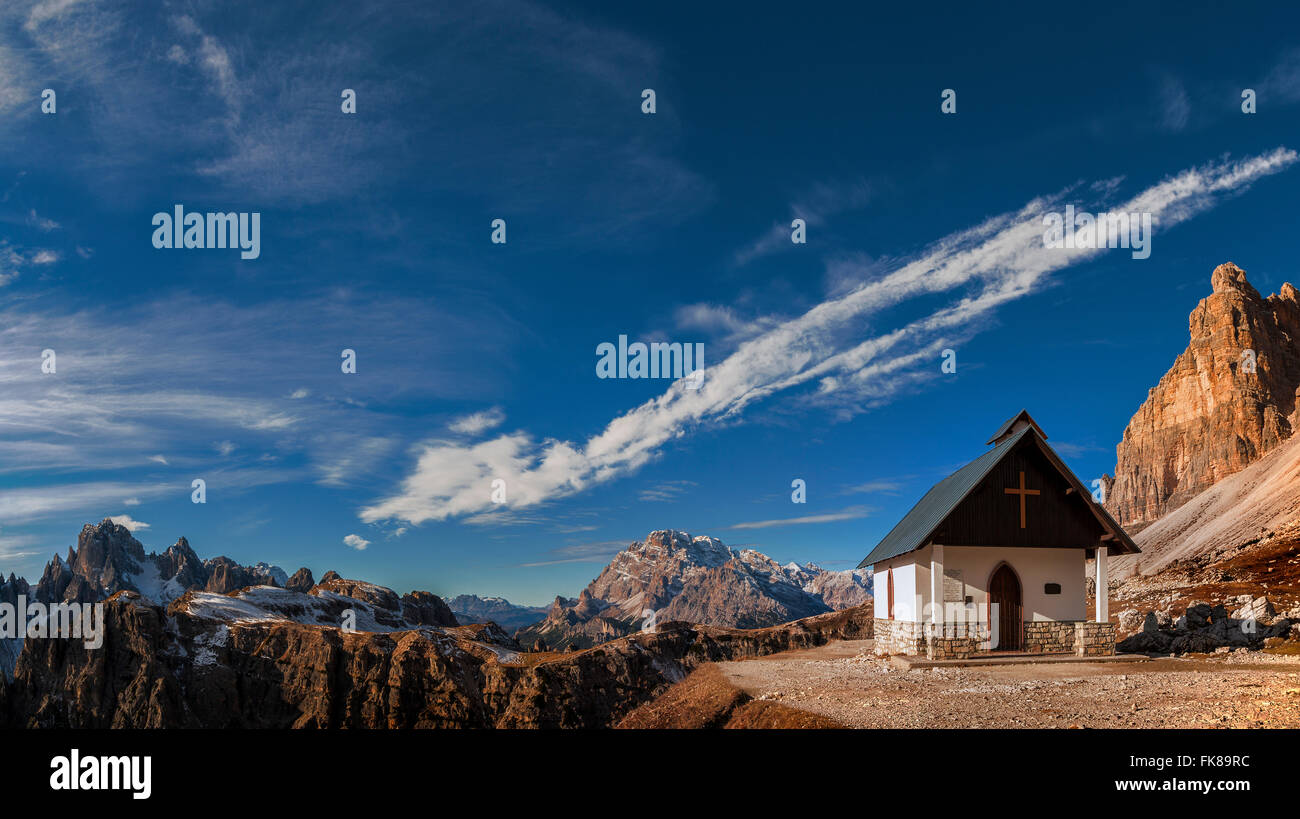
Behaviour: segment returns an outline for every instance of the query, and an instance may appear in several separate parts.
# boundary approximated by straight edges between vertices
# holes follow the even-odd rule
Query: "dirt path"
[[[771,701],[819,714],[853,727],[986,727],[997,728],[1048,727],[1129,728],[1250,727],[1300,727],[1300,658],[1244,653],[1187,659],[1161,659],[1140,663],[1085,663],[901,671],[873,655],[870,640],[836,642],[818,648],[718,664],[728,680],[760,701]]]

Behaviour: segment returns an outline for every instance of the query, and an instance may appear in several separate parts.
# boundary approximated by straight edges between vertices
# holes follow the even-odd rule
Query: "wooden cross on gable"
[[[1022,469],[1019,473],[1019,487],[1008,487],[1003,490],[1007,494],[1019,495],[1020,529],[1026,528],[1026,500],[1027,496],[1036,496],[1040,494],[1040,490],[1035,490],[1027,489],[1025,485],[1025,473]]]

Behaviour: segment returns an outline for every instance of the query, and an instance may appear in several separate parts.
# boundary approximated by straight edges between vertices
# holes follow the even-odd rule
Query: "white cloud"
[[[52,219],[39,216],[34,209],[30,209],[28,222],[44,232],[49,232],[60,228],[60,224]]]
[[[193,18],[187,15],[181,15],[172,21],[180,32],[197,40],[196,52],[198,65],[211,82],[214,91],[225,103],[230,113],[231,124],[238,123],[240,107],[240,89],[228,50],[216,38],[203,31]],[[168,52],[168,58],[178,62],[173,56],[185,56],[185,62],[189,61],[182,48],[180,54],[176,53],[177,45]]]
[[[0,560],[4,560],[8,564],[6,568],[11,573],[23,575],[22,569],[27,560],[47,556],[49,551],[38,548],[29,548],[38,542],[36,537],[29,535],[16,535],[12,536],[0,535]],[[10,561],[16,561],[18,565],[12,565]]]
[[[110,516],[110,520],[119,525],[123,526],[132,532],[145,530],[150,528],[150,524],[134,520],[129,515],[123,514],[122,515]]]
[[[1093,258],[1103,250],[1044,248],[1042,214],[1063,206],[1058,196],[1035,199],[1018,211],[995,216],[974,227],[942,238],[917,258],[867,282],[846,295],[828,300],[744,343],[733,354],[708,368],[701,388],[690,391],[679,381],[660,395],[610,421],[603,431],[581,444],[549,438],[539,441],[521,430],[472,444],[436,439],[421,446],[415,467],[396,493],[360,510],[362,521],[397,520],[413,523],[483,513],[492,508],[490,486],[496,477],[507,480],[509,508],[518,509],[550,501],[633,472],[657,456],[664,446],[702,425],[738,421],[753,403],[811,384],[817,391],[802,398],[856,413],[927,376],[922,364],[936,361],[940,350],[959,334],[969,334],[998,307],[1033,292],[1050,272]],[[1281,148],[1246,160],[1214,162],[1167,178],[1113,209],[1150,213],[1159,229],[1154,240],[1158,248],[1164,230],[1214,205],[1221,195],[1238,192],[1257,179],[1292,166],[1297,153]],[[958,290],[944,307],[893,330],[863,338],[869,319],[884,309],[915,298]]]
[[[863,507],[850,507],[840,511],[822,514],[780,519],[774,519],[741,523],[724,528],[737,530],[770,528],[783,526],[817,524],[842,521],[862,518],[868,516],[869,512]]]
[[[132,497],[124,500],[123,505],[130,507],[138,506],[141,502],[138,498]]]
[[[505,419],[504,411],[498,407],[494,407],[487,410],[474,413],[460,418],[449,424],[449,429],[454,432],[469,435],[475,435],[496,427],[502,424]]]
[[[343,542],[349,547],[359,551],[363,551],[370,545],[369,541],[355,534],[348,534],[343,538]]]

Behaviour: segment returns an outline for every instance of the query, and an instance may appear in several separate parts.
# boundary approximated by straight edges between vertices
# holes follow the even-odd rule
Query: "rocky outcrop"
[[[414,591],[402,596],[401,603],[403,616],[406,621],[420,625],[428,625],[455,626],[459,625],[456,617],[446,603],[438,596],[426,591]]]
[[[1285,283],[1278,294],[1263,298],[1248,281],[1244,271],[1231,262],[1216,267],[1211,276],[1212,292],[1190,313],[1190,344],[1147,397],[1129,423],[1118,446],[1115,478],[1106,477],[1106,507],[1131,532],[1136,532],[1224,478],[1237,473],[1290,437],[1294,428],[1297,390],[1300,378],[1300,292]]]
[[[390,630],[378,625],[374,605],[317,587],[313,595],[262,586],[225,596],[191,590],[164,609],[132,591],[120,592],[105,603],[107,638],[102,650],[86,650],[78,640],[31,640],[22,653],[7,697],[11,724],[17,727],[78,728],[135,727],[274,728],[607,727],[705,662],[754,656],[870,636],[870,607],[846,610],[767,629],[745,632],[676,622],[590,650],[572,652],[544,662],[522,662],[518,645],[496,627],[408,626]],[[349,610],[362,628],[350,631],[334,624]]]
[[[781,564],[754,550],[731,550],[718,539],[671,530],[659,530],[621,552],[575,599],[557,597],[543,621],[518,631],[516,637],[526,645],[542,640],[554,650],[594,646],[669,620],[677,620],[735,628],[761,628],[833,610],[818,590],[832,590],[838,603],[850,600],[859,603],[868,598],[864,577],[851,572],[826,572],[813,565]]]
[[[220,556],[205,561],[204,566],[208,573],[208,578],[204,587],[206,591],[219,594],[227,593],[247,586],[260,584],[260,579],[248,568],[241,566],[228,557]]]

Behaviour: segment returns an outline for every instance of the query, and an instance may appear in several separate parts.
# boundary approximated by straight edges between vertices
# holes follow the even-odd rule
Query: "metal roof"
[[[929,536],[970,491],[974,489],[1009,450],[1034,428],[1027,426],[934,486],[885,537],[857,567],[861,568],[921,548]]]
[[[1103,507],[1093,501],[1090,494],[1045,441],[1036,423],[1029,419],[1030,423],[930,489],[908,513],[876,546],[857,567],[862,568],[923,547],[932,534],[969,493],[975,489],[1001,459],[1028,435],[1048,459],[1077,491],[1101,526],[1113,536],[1114,543],[1106,543],[1108,553],[1136,553],[1140,550],[1124,530]],[[1020,415],[1003,425],[1008,428]]]

